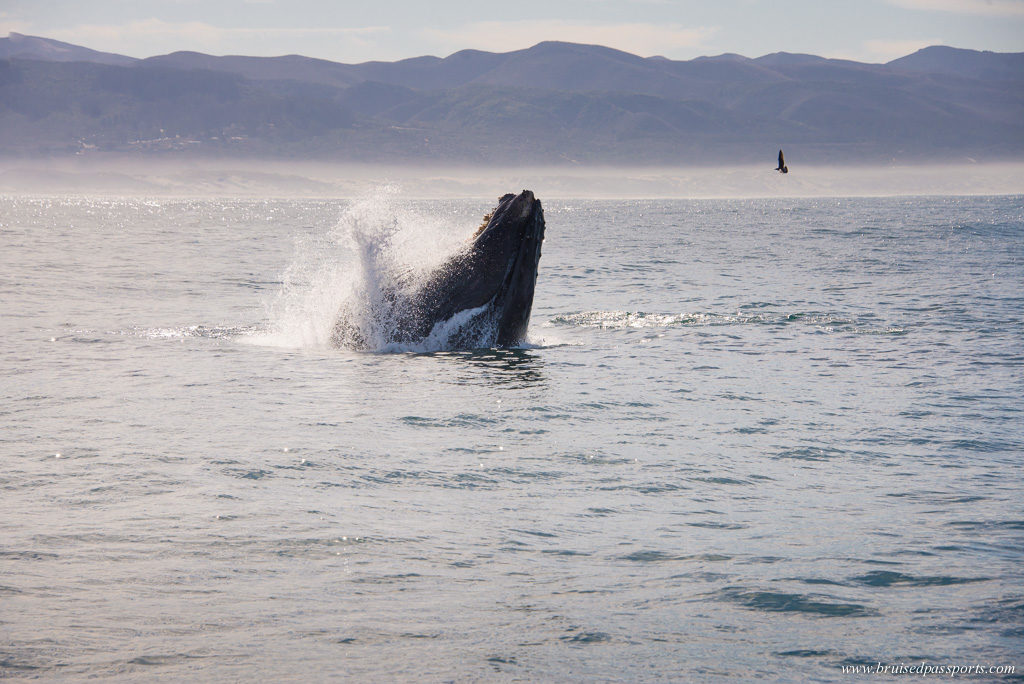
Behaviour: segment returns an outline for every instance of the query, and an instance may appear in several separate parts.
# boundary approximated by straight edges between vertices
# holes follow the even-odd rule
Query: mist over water
[[[445,167],[412,165],[336,164],[292,161],[219,158],[179,160],[144,157],[90,157],[55,159],[0,159],[0,192],[52,195],[203,197],[298,198],[361,197],[373,194],[383,185],[405,198],[450,199],[479,198],[489,205],[497,193],[528,188],[541,198],[632,199],[661,198],[752,198],[942,195],[948,196],[1024,194],[1024,163],[1017,161],[981,163],[968,159],[946,164],[806,165],[798,156],[788,155],[790,171],[785,176],[774,172],[776,149],[767,149],[764,164],[721,166],[708,159],[706,166],[618,166],[596,167],[571,165],[508,167],[453,165]]]
[[[1024,197],[1009,196],[688,200],[583,200],[543,194],[547,229],[526,349],[356,351],[331,346],[335,320],[347,311],[371,340],[387,322],[378,293],[418,279],[463,247],[494,199],[410,201],[400,190],[384,189],[351,200],[76,197],[0,197],[0,677],[49,679],[268,679],[623,681],[840,679],[843,664],[905,663],[1018,665],[1024,623],[1024,463]]]

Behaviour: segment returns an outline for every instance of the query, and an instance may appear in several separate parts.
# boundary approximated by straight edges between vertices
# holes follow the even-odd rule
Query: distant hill
[[[127,65],[136,62],[135,58],[109,53],[102,52],[50,39],[23,35],[12,31],[7,38],[0,39],[0,59],[18,58],[60,62],[84,61],[102,64]]]
[[[893,69],[909,73],[927,73],[953,75],[967,78],[991,81],[1024,81],[1024,53],[997,53],[986,51],[982,52],[942,46],[932,46],[918,51],[910,55],[894,60],[888,64]]]
[[[869,64],[781,52],[753,59],[733,54],[679,61],[659,57],[645,58],[602,46],[547,42],[506,54],[464,49],[445,58],[421,57],[391,62],[344,64],[294,55],[278,57],[214,56],[186,51],[140,60],[15,33],[0,42],[0,155],[116,152],[254,155],[342,160],[543,163],[717,164],[769,160],[783,147],[792,166],[802,163],[990,159],[1024,156],[1024,53],[1001,54],[933,46],[886,64]]]
[[[214,56],[193,52],[176,52],[166,55],[153,57],[143,60],[145,66],[154,66],[187,70],[203,70],[227,72],[255,80],[293,80],[314,83],[342,86],[352,85],[367,80],[355,74],[352,66],[295,55],[272,57]]]

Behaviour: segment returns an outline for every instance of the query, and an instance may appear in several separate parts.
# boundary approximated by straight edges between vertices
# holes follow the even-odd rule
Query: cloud
[[[927,11],[937,11],[964,14],[995,16],[1024,16],[1024,0],[889,0],[891,4],[908,9]]]
[[[109,25],[84,25],[47,31],[46,36],[51,38],[106,51],[144,57],[171,51],[192,50],[221,54],[255,54],[252,47],[256,44],[268,46],[278,54],[284,51],[300,52],[311,41],[342,40],[347,48],[361,50],[373,44],[380,35],[390,31],[388,27],[376,26],[352,28],[312,27],[288,28],[224,28],[201,22],[167,22],[157,19],[147,19],[123,24]]]
[[[687,27],[676,24],[633,23],[605,24],[580,23],[557,20],[518,20],[514,21],[486,21],[470,23],[453,29],[424,28],[420,32],[421,36],[435,45],[441,54],[445,54],[466,48],[482,49],[493,52],[505,52],[529,47],[543,41],[559,41],[603,45],[643,56],[661,55],[674,56],[685,50],[699,47],[718,30],[713,27]]]
[[[12,32],[25,34],[28,30],[30,25],[25,22],[13,17],[8,12],[0,12],[0,36],[6,36]]]

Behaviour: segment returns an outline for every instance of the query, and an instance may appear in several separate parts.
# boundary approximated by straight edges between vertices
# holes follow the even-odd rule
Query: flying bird
[[[784,174],[788,173],[788,168],[786,165],[783,152],[780,148],[778,158],[778,168],[774,169]]]

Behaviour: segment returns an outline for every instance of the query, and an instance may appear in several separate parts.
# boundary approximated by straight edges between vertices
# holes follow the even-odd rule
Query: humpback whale
[[[541,203],[530,190],[504,195],[473,237],[470,244],[418,283],[394,283],[386,287],[373,315],[375,319],[370,329],[357,327],[343,311],[335,325],[332,341],[335,346],[365,349],[393,345],[419,345],[428,349],[464,349],[514,346],[525,341],[532,306],[545,225]]]
[[[784,174],[788,173],[788,168],[786,165],[783,152],[780,148],[778,158],[778,165],[776,170]]]

